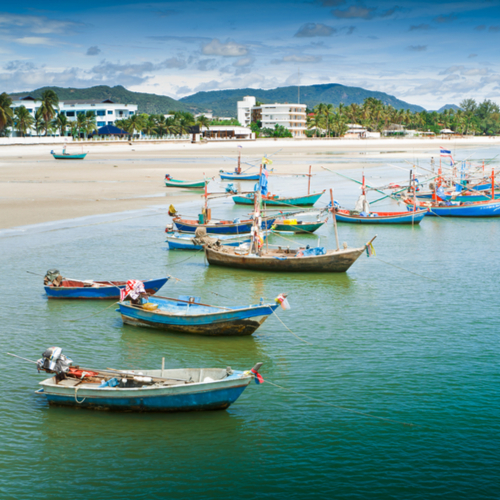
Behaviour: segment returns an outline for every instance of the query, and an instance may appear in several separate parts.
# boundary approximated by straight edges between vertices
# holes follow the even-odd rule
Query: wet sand
[[[443,145],[457,152],[461,149],[477,147],[479,155],[483,147],[487,158],[487,147],[500,144],[500,138],[475,138],[449,141],[436,139],[328,140],[295,141],[291,140],[261,140],[248,143],[242,142],[198,144],[182,143],[91,143],[83,145],[83,151],[89,151],[84,161],[54,160],[50,154],[51,149],[59,150],[61,146],[36,145],[32,146],[0,146],[0,229],[93,215],[125,211],[200,199],[201,191],[184,190],[164,187],[164,177],[167,172],[174,178],[189,180],[201,179],[205,175],[216,179],[209,186],[209,192],[222,192],[226,183],[221,184],[218,175],[220,169],[231,171],[236,166],[237,144],[242,144],[243,160],[258,163],[264,154],[272,155],[274,171],[281,174],[298,174],[307,172],[310,164],[315,172],[320,170],[322,162],[331,169],[352,169],[367,165],[367,160],[391,162],[395,157],[411,161],[429,162],[431,156],[439,159],[439,146]],[[82,145],[70,144],[67,152],[82,152]],[[279,192],[279,176],[273,182]]]

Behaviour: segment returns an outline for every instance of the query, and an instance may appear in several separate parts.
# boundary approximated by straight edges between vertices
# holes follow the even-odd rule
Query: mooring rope
[[[275,387],[279,388],[283,390],[291,393],[325,405],[333,407],[340,410],[364,416],[366,417],[380,420],[395,424],[412,427],[417,424],[403,422],[383,417],[380,417],[356,410],[354,410],[336,405],[316,398],[311,397],[302,393],[297,392],[274,383],[269,381],[268,379],[265,379],[265,383],[267,383]]]
[[[273,309],[273,313],[287,330],[294,336],[301,341],[307,344],[312,346],[313,344],[310,343],[303,339],[297,335],[290,329],[289,329],[281,319],[275,312]]]
[[[383,263],[399,269],[414,275],[431,281],[437,282],[440,281],[432,278],[430,278],[425,276],[411,271],[391,263],[385,261],[376,256],[377,255],[372,255],[372,257]]]

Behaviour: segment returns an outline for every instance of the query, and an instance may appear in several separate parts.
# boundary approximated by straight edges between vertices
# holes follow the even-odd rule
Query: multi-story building
[[[108,125],[114,125],[117,120],[128,118],[137,113],[138,106],[134,104],[124,104],[116,103],[109,99],[104,100],[67,100],[59,102],[59,112],[63,113],[67,118],[69,122],[76,121],[79,114],[86,114],[87,111],[92,111],[96,119],[96,124],[98,128]],[[21,106],[25,106],[34,118],[37,110],[41,105],[41,101],[37,100],[31,96],[26,96],[21,96],[11,97],[12,101],[12,108],[14,109]]]
[[[238,121],[244,126],[249,126],[251,122],[256,122],[260,121],[262,124],[262,128],[273,128],[277,125],[281,125],[288,129],[295,138],[305,137],[306,125],[306,110],[307,106],[304,104],[277,104],[262,104],[257,107],[255,97],[251,96],[245,96],[242,101],[237,102]]]

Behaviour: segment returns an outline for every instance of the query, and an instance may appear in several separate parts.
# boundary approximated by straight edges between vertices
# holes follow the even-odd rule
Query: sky
[[[26,0],[19,4],[3,2],[0,8],[0,92],[28,91],[47,85],[82,88],[97,85],[122,85],[130,90],[170,96],[176,99],[201,91],[248,87],[269,89],[283,86],[334,83],[385,92],[410,103],[420,105],[427,109],[437,109],[446,104],[457,104],[465,98],[488,99],[500,103],[500,0],[455,1],[359,0],[279,0],[225,1],[191,0],[138,3],[128,0],[87,0],[83,2],[38,1]]]

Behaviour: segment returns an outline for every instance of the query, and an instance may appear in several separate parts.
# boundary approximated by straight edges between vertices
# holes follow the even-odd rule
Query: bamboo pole
[[[333,194],[333,189],[330,188],[330,193],[332,209],[332,215],[334,228],[336,241],[337,249],[338,252],[340,250],[339,243],[338,233],[337,224],[335,213],[334,201]]]

